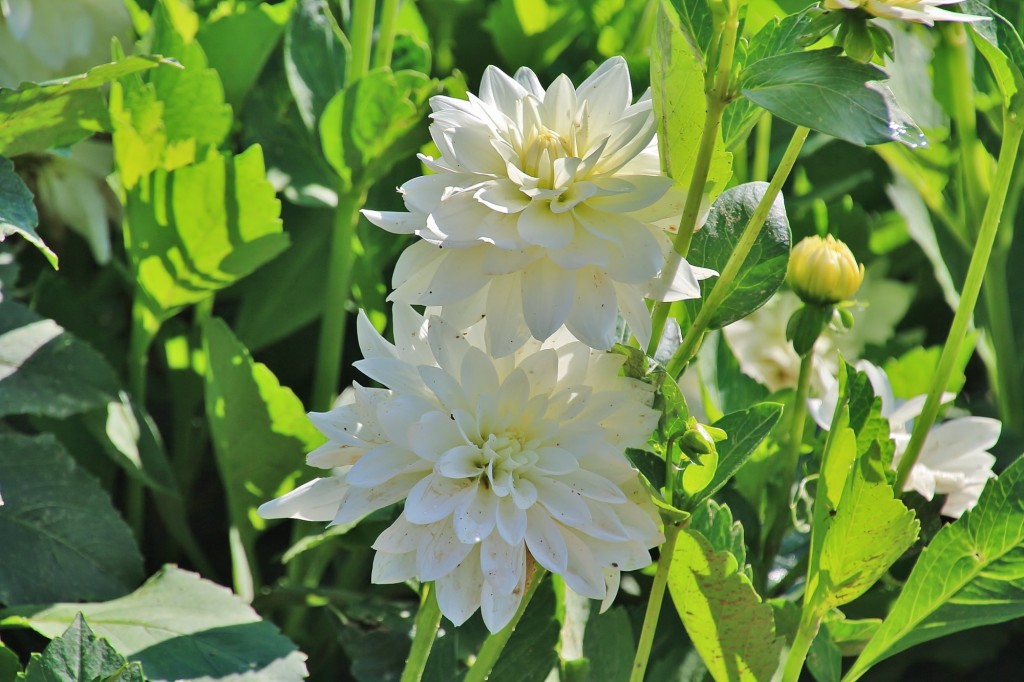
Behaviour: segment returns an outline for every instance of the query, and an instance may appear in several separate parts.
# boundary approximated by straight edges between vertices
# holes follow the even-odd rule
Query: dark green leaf
[[[95,67],[85,74],[68,77],[42,83],[24,83],[19,90],[0,89],[0,154],[11,156],[71,145],[97,132],[111,130],[106,106],[100,88],[114,80],[167,63],[163,58],[152,56],[132,56],[116,62]],[[177,71],[177,69],[165,67],[159,71]]]
[[[755,405],[745,411],[730,413],[714,423],[715,427],[723,430],[728,434],[728,438],[718,443],[719,462],[714,479],[693,503],[697,503],[709,497],[724,486],[728,481],[753,454],[774,427],[782,414],[783,408],[781,404],[766,402]]]
[[[288,84],[302,120],[308,130],[315,134],[320,116],[330,99],[345,86],[347,79],[347,69],[349,49],[348,42],[337,25],[325,0],[300,0],[293,14],[285,35],[284,64]]]
[[[841,677],[842,663],[842,657],[840,649],[832,639],[830,633],[828,623],[822,623],[812,643],[806,659],[807,667],[817,682],[839,682]]]
[[[719,328],[743,318],[759,308],[775,293],[785,280],[791,241],[789,222],[781,195],[778,195],[760,232],[735,279],[730,283],[727,295],[713,315],[709,324],[711,328]],[[704,226],[694,234],[688,258],[696,264],[722,272],[746,226],[767,188],[767,183],[755,182],[733,187],[724,192],[714,203]],[[695,317],[704,298],[686,302],[691,315]],[[701,282],[702,293],[705,297],[718,280],[713,278]]]
[[[1020,458],[985,488],[975,508],[942,529],[922,552],[902,591],[886,617],[850,671],[849,679],[856,679],[878,662],[917,644],[963,630],[1024,617],[1024,518],[1024,458]]]
[[[0,604],[40,603],[61,600],[95,600],[115,598],[128,592],[142,579],[142,562],[130,530],[112,506],[109,498],[94,478],[79,468],[51,435],[31,437],[7,431],[0,433],[0,488],[4,503],[0,508],[0,543],[5,557],[18,559],[0,561]]]
[[[225,588],[205,580],[193,573],[168,565],[132,594],[109,602],[89,604],[55,604],[51,606],[9,609],[3,613],[3,623],[25,625],[48,637],[58,636],[80,611],[85,616],[96,634],[109,640],[119,652],[143,665],[147,677],[155,682],[217,679],[223,682],[298,681],[306,676],[305,656],[270,623],[262,620],[254,610]]]
[[[861,63],[844,56],[836,48],[768,57],[750,65],[742,72],[741,87],[743,95],[773,114],[795,125],[807,127],[862,146],[897,141],[913,147],[926,145],[923,134],[898,106],[887,87],[878,82],[886,78],[886,74],[875,66]]]
[[[550,579],[545,579],[538,587],[536,592],[488,679],[491,682],[543,682],[557,663],[558,657],[555,648],[559,635],[560,625],[555,616],[555,596]]]
[[[610,682],[624,682],[630,678],[632,660],[635,654],[635,639],[627,611],[622,607],[614,607],[604,614],[600,614],[593,610],[586,624],[583,641],[583,654],[590,663],[590,679],[595,681]]]
[[[15,173],[13,164],[8,158],[0,157],[0,241],[13,234],[19,234],[41,251],[54,268],[58,268],[58,257],[43,241],[36,231],[38,224],[38,215],[31,192],[20,177]]]
[[[960,5],[963,12],[980,16],[990,17],[990,21],[972,22],[970,32],[975,46],[989,64],[1004,100],[1004,106],[1019,112],[1024,105],[1024,75],[1021,70],[1024,66],[1024,42],[1017,30],[1007,19],[979,0],[968,0]]]
[[[17,654],[0,642],[0,682],[15,682],[18,676],[22,671],[21,663]]]
[[[119,675],[127,666],[127,660],[105,640],[96,637],[81,615],[77,614],[68,629],[59,637],[52,640],[41,654],[34,654],[25,672],[24,681],[29,682],[92,682],[96,680],[127,679]]]
[[[118,382],[106,361],[92,348],[65,331],[54,321],[40,317],[25,307],[13,301],[1,301],[0,306],[0,415],[23,414],[63,418],[76,413],[92,410],[118,400]]]

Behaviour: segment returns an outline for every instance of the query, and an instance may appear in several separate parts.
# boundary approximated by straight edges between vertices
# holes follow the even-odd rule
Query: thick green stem
[[[374,48],[373,61],[374,68],[386,67],[390,66],[394,43],[399,5],[398,0],[383,0],[381,11],[377,40]]]
[[[978,215],[982,210],[985,200],[984,191],[980,182],[981,174],[975,162],[975,151],[978,145],[974,90],[972,52],[969,48],[970,40],[963,24],[947,24],[942,27],[943,40],[956,57],[950,61],[949,76],[951,80],[950,91],[958,94],[952,98],[952,116],[955,124],[960,160],[959,166],[966,204],[964,214],[968,216]],[[972,225],[973,221],[968,219],[965,224]]]
[[[352,244],[359,218],[359,211],[366,199],[366,191],[360,187],[339,195],[339,203],[335,213],[319,342],[311,405],[314,411],[329,411],[337,394],[341,363],[342,348],[347,317],[345,306],[349,293],[354,255]]]
[[[787,656],[782,677],[782,682],[798,682],[807,655],[821,625],[821,616],[815,612],[807,610],[806,605],[793,643]]]
[[[371,46],[374,26],[375,0],[354,0],[352,10],[352,16],[349,31],[351,50],[349,66],[349,76],[350,82],[354,82],[363,76],[369,69],[371,57]]]
[[[809,128],[798,127],[794,132],[781,161],[773,176],[765,193],[751,217],[734,250],[676,352],[668,364],[667,371],[673,376],[678,376],[697,350],[699,343],[707,329],[712,316],[728,294],[733,283],[756,240],[771,209],[794,165],[809,133]]]
[[[464,678],[464,682],[483,682],[490,674],[500,655],[512,634],[545,575],[546,571],[537,565],[526,592],[517,611],[510,622],[500,632],[489,635],[482,646],[474,663]]]
[[[750,181],[767,181],[768,177],[771,147],[772,117],[771,113],[765,112],[759,120],[756,126],[755,149],[754,158]]]
[[[144,408],[146,396],[148,357],[149,349],[160,327],[160,322],[142,298],[142,294],[137,291],[132,306],[132,322],[130,334],[129,385],[133,400],[140,408]],[[125,485],[125,506],[126,518],[134,533],[137,541],[141,542],[145,523],[145,497],[142,485],[135,477],[128,476]]]
[[[810,379],[813,368],[813,349],[801,357],[801,362],[792,412],[792,418],[788,440],[786,444],[786,464],[785,471],[789,474],[793,474],[796,468],[802,443],[807,413],[807,401]]]
[[[1007,112],[1004,117],[1004,132],[991,193],[988,200],[978,236],[954,318],[920,416],[915,420],[911,439],[899,463],[895,485],[895,490],[902,491],[909,475],[920,454],[928,433],[937,418],[942,395],[947,386],[973,315],[998,231],[1000,220],[1024,129],[1024,124],[1015,113]]]
[[[419,682],[425,670],[431,649],[436,637],[441,618],[441,613],[436,598],[435,589],[433,583],[424,583],[421,588],[421,603],[414,623],[415,631],[414,640],[401,677],[400,682]]]
[[[660,554],[655,575],[633,664],[629,682],[642,682],[647,667],[667,584],[668,575],[673,558],[675,546],[679,531],[679,527],[668,522],[665,527],[666,540],[660,549]]]

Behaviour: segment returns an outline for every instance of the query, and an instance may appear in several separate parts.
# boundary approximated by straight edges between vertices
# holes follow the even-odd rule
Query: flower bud
[[[805,238],[794,247],[791,254],[787,275],[787,280],[792,288],[806,303],[831,304],[852,298],[860,287],[864,276],[864,266],[858,263],[849,248],[842,242],[829,235],[823,239],[817,236]]]

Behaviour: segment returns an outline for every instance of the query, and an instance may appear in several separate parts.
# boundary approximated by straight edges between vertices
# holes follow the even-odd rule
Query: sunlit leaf
[[[79,613],[65,632],[50,642],[41,654],[33,653],[25,672],[24,681],[29,682],[40,682],[94,680],[127,682],[131,680],[143,681],[141,665],[137,663],[130,664],[105,640],[97,637]]]

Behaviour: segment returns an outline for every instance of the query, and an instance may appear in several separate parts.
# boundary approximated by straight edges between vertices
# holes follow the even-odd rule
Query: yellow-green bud
[[[787,280],[792,288],[805,302],[821,304],[831,304],[850,299],[856,294],[863,280],[864,274],[864,266],[858,263],[849,248],[842,242],[829,235],[823,239],[817,236],[805,238],[794,247],[791,254],[787,275]]]

